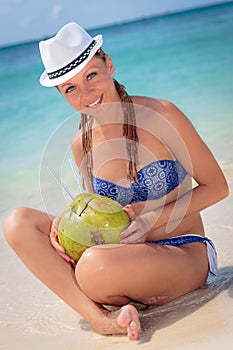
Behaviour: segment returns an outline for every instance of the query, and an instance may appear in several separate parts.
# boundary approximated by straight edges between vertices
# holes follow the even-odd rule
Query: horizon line
[[[201,5],[197,7],[192,7],[181,10],[168,11],[146,16],[139,17],[135,17],[135,19],[128,20],[124,20],[111,23],[105,25],[91,26],[84,27],[85,30],[90,31],[94,31],[103,29],[104,30],[108,28],[112,28],[128,24],[145,20],[145,21],[149,20],[153,18],[170,17],[181,14],[199,11],[201,9],[203,10],[211,8],[223,7],[228,5],[232,5],[233,4],[233,0],[231,1],[226,1],[218,3],[214,3],[206,5]],[[42,37],[21,41],[0,45],[0,50],[5,49],[12,47],[14,47],[36,43],[37,43],[42,40],[45,40],[55,35],[56,34],[48,34],[48,37],[47,35]]]

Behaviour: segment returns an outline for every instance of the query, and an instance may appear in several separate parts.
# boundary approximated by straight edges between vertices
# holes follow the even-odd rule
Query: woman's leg
[[[3,230],[7,241],[12,248],[32,273],[37,277],[55,293],[83,317],[99,332],[105,334],[128,334],[130,338],[137,338],[140,331],[140,325],[136,309],[130,305],[126,306],[114,313],[110,313],[99,304],[95,302],[81,290],[76,280],[74,271],[71,266],[64,261],[57,253],[50,244],[49,235],[51,224],[51,219],[47,214],[37,210],[22,207],[14,210],[8,215],[3,224]]]
[[[78,283],[83,291],[94,301],[104,304],[121,305],[127,302],[127,300],[134,300],[152,305],[161,305],[200,287],[206,280],[209,268],[208,263],[207,250],[205,244],[201,243],[192,243],[181,247],[165,246],[150,244],[133,244],[113,246],[108,245],[91,247],[85,251],[82,257],[76,266],[76,276]]]

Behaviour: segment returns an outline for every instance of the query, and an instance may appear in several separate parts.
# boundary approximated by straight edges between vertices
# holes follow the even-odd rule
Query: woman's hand
[[[154,223],[155,217],[154,213],[152,212],[148,212],[139,216],[137,216],[133,209],[131,205],[128,205],[123,208],[128,215],[130,219],[131,223],[130,224],[119,236],[123,239],[119,242],[122,244],[138,243],[142,243],[146,241],[147,236]]]
[[[58,237],[57,230],[60,218],[60,216],[56,217],[55,217],[52,222],[50,233],[49,235],[51,244],[53,247],[57,252],[67,263],[71,263],[74,267],[76,265],[76,261],[74,260],[65,253],[65,249],[60,245],[58,241]]]

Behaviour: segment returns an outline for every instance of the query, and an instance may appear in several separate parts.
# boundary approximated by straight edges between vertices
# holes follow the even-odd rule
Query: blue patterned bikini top
[[[187,174],[186,170],[183,167],[177,160],[160,160],[149,163],[138,171],[138,182],[134,182],[130,184],[130,187],[124,187],[103,179],[94,176],[92,180],[94,190],[97,194],[109,197],[118,202],[123,206],[137,202],[149,200],[154,200],[159,199],[166,195],[178,186],[183,181]]]

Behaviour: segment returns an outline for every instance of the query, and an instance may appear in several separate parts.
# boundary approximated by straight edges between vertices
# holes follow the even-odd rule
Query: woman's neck
[[[102,127],[103,126],[113,124],[123,124],[124,122],[124,117],[121,102],[116,102],[112,103],[106,103],[102,105],[97,109],[90,114],[93,118],[93,127],[98,126]]]

